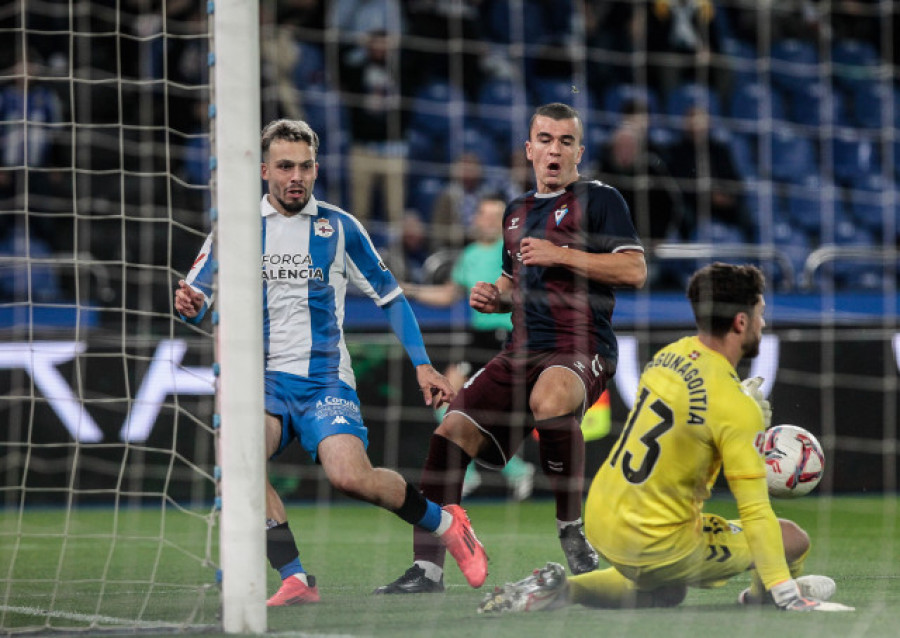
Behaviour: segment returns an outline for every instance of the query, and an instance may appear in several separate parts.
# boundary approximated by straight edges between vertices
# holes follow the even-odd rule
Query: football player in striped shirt
[[[483,547],[474,535],[465,512],[457,505],[443,507],[425,497],[396,472],[385,468],[373,468],[365,450],[368,442],[342,325],[347,287],[352,283],[382,309],[412,362],[425,403],[436,408],[456,396],[450,382],[433,368],[427,355],[418,323],[395,278],[383,262],[363,226],[350,214],[312,196],[317,170],[318,135],[303,121],[275,120],[263,129],[261,177],[269,185],[259,207],[262,218],[261,275],[263,282],[266,453],[276,457],[295,438],[321,467],[334,487],[351,496],[384,507],[428,534],[434,536],[457,560],[469,584],[478,588],[487,576],[487,560]],[[281,588],[268,601],[269,607],[319,602],[319,593],[313,577],[306,574],[281,499],[270,483],[266,482],[267,558],[283,579]],[[213,299],[214,241],[209,236],[185,281],[180,282],[175,297],[175,309],[189,322],[198,322]]]
[[[598,556],[584,536],[582,514],[584,488],[585,446],[579,424],[587,408],[597,400],[616,370],[617,344],[611,323],[616,287],[641,288],[648,274],[642,248],[623,197],[609,184],[581,180],[577,169],[583,153],[583,124],[576,110],[565,104],[553,103],[539,107],[533,114],[524,151],[533,167],[537,187],[508,203],[503,220],[502,274],[493,282],[478,282],[470,292],[470,306],[481,313],[512,312],[513,331],[504,349],[466,382],[433,435],[423,471],[423,495],[442,504],[460,503],[464,471],[472,458],[499,468],[506,464],[532,430],[538,430],[541,467],[555,495],[558,538],[570,568],[576,574],[596,569]],[[444,549],[425,534],[414,533],[414,564],[396,580],[375,591],[388,594],[442,591]]]

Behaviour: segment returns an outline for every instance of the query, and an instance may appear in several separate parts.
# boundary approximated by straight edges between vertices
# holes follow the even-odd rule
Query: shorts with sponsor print
[[[315,462],[319,443],[325,438],[335,434],[350,434],[360,439],[366,448],[368,444],[367,430],[362,421],[359,399],[355,390],[340,381],[324,384],[302,377],[282,372],[265,372],[265,412],[281,418],[282,428],[281,441],[272,458],[280,454],[291,441],[296,437]]]
[[[448,412],[461,413],[474,423],[493,443],[478,456],[479,463],[491,467],[502,467],[534,428],[534,420],[529,411],[529,396],[542,372],[554,367],[566,368],[576,374],[584,388],[585,400],[578,416],[579,422],[587,407],[597,400],[615,371],[614,364],[597,355],[544,351],[527,353],[503,351],[470,377],[448,408]]]

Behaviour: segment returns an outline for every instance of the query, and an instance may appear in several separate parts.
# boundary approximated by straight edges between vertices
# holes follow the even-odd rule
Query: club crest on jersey
[[[326,218],[320,218],[314,221],[314,231],[316,236],[328,238],[334,234],[334,229]]]
[[[568,212],[568,207],[569,206],[565,205],[555,211],[554,212],[554,216],[557,227]]]
[[[700,353],[698,351],[694,350],[688,355],[691,360],[696,360],[700,357]]]

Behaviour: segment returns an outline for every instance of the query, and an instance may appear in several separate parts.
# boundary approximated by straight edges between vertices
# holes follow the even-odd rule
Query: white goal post
[[[217,0],[213,16],[212,98],[214,175],[218,313],[217,357],[220,366],[218,401],[221,417],[220,449],[222,506],[220,540],[222,583],[223,629],[229,633],[262,633],[266,631],[266,572],[264,537],[264,472],[265,460],[263,426],[262,290],[258,267],[261,251],[261,220],[258,211],[260,196],[259,162],[260,98],[258,0]]]

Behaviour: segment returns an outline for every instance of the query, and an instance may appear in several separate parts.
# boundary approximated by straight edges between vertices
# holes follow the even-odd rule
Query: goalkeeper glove
[[[774,586],[769,590],[774,602],[779,609],[787,611],[854,611],[856,609],[839,603],[808,598],[804,598],[796,581],[791,579]]]
[[[764,396],[760,388],[763,381],[762,377],[756,376],[744,380],[741,384],[745,391],[759,406],[761,410],[764,422],[764,429],[768,429],[771,424],[772,411],[770,403]]]

